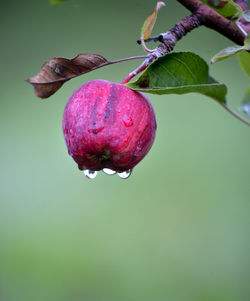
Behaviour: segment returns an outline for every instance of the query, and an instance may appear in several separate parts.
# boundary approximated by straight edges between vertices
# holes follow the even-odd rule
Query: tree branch
[[[239,45],[244,45],[245,36],[243,32],[235,25],[231,22],[198,0],[176,0],[180,3],[193,13],[189,16],[188,16],[179,22],[169,31],[163,34],[148,39],[145,41],[158,41],[162,42],[148,57],[137,69],[132,72],[124,79],[122,83],[126,83],[142,71],[157,58],[166,54],[172,51],[175,46],[177,41],[179,40],[189,32],[195,28],[203,25],[216,31],[234,42]],[[245,7],[247,6],[246,0],[236,0],[239,2]],[[137,42],[139,43],[142,41],[138,40]]]
[[[144,70],[157,58],[166,54],[172,51],[175,46],[177,41],[179,40],[189,32],[195,28],[203,25],[214,30],[233,41],[235,43],[240,45],[244,45],[245,35],[238,27],[228,20],[198,0],[176,0],[179,2],[193,13],[191,15],[186,17],[175,25],[172,29],[165,33],[148,39],[143,42],[158,41],[162,42],[152,53],[148,55],[145,61],[136,69],[132,72],[124,79],[122,83],[124,84],[128,82],[135,76]],[[235,117],[243,122],[248,125],[250,125],[250,122],[245,119],[235,112],[230,109],[227,105],[221,104],[225,109]],[[243,10],[247,10],[247,0],[236,0]],[[140,40],[136,41],[140,44],[141,42]]]
[[[171,50],[172,50],[178,40],[179,40],[189,32],[193,29],[200,26],[201,24],[197,15],[192,14],[192,15],[186,17],[179,22],[171,29],[167,32],[154,37],[150,37],[149,39],[143,41],[146,42],[153,41],[157,41],[162,42],[166,44],[171,44],[171,45],[168,45],[171,49],[171,46],[172,45],[173,46]],[[138,40],[137,43],[141,45],[141,40]]]
[[[199,26],[200,26],[200,22],[197,16],[193,14],[193,15],[188,16],[186,17],[175,25],[171,30],[154,38],[154,40],[158,40],[158,41],[162,42],[152,53],[148,55],[147,59],[135,70],[128,75],[122,82],[124,84],[131,80],[132,78],[144,70],[156,59],[161,56],[165,55],[173,50],[175,46],[177,41],[179,40],[189,32],[193,29]]]
[[[193,13],[197,15],[202,25],[203,25],[218,32],[231,40],[235,43],[239,45],[243,45],[244,43],[245,35],[231,22],[200,1],[198,0],[176,0],[180,3]]]

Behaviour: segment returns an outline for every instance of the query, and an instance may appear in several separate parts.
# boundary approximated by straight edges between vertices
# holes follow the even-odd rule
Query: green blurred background
[[[32,88],[24,79],[35,75],[45,61],[54,56],[71,58],[80,53],[98,53],[111,60],[136,55],[143,55],[143,50],[136,43],[143,22],[155,5],[155,1],[129,0],[125,2],[113,1],[95,1],[73,0],[52,7],[47,0],[20,1],[14,0],[1,2],[0,19],[1,47],[0,131],[1,135],[0,182],[0,301],[132,301],[136,300],[151,301],[246,301],[250,299],[249,279],[249,265],[250,242],[249,236],[250,164],[250,133],[248,127],[230,115],[209,98],[197,94],[159,96],[149,95],[154,106],[158,121],[157,137],[152,149],[145,159],[137,166],[129,179],[123,180],[118,177],[99,174],[95,180],[87,180],[67,152],[62,133],[61,123],[64,107],[72,92],[86,81],[97,78],[120,82],[140,61],[128,62],[106,67],[80,77],[65,84],[61,90],[47,100],[41,100],[35,97]],[[228,100],[230,107],[236,111],[249,81],[239,68],[236,56],[211,66],[211,75],[218,80],[227,84],[229,89]],[[191,33],[178,43],[175,51],[194,51],[207,61],[221,49],[232,44],[229,40],[205,28],[201,28]],[[153,34],[166,31],[189,12],[176,1],[166,1],[167,6],[161,9]]]

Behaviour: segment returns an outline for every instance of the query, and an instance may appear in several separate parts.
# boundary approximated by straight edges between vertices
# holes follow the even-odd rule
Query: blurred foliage
[[[50,0],[50,3],[53,5],[61,3],[66,1],[70,1],[68,0]]]
[[[224,17],[231,21],[236,21],[241,18],[243,12],[242,11],[241,7],[232,0],[199,0],[204,3],[213,9],[218,13]]]

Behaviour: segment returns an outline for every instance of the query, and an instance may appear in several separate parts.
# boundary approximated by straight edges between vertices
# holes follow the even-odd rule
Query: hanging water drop
[[[116,174],[116,171],[106,168],[102,168],[104,169],[102,170],[105,174],[112,175]]]
[[[128,169],[130,170],[127,170],[123,172],[118,173],[119,177],[123,179],[126,179],[131,175],[132,169]]]
[[[239,110],[243,112],[249,117],[250,117],[250,98],[248,101],[248,99],[242,103],[239,108]],[[250,93],[250,89],[249,87],[249,91]]]
[[[84,171],[84,175],[89,179],[93,179],[97,176],[98,172],[96,171],[94,171],[86,169]]]

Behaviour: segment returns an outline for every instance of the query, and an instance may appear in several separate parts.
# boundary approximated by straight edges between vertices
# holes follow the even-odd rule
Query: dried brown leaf
[[[33,85],[36,96],[43,98],[47,98],[53,94],[67,81],[73,78],[98,68],[103,65],[107,65],[108,63],[106,59],[100,55],[94,54],[78,54],[75,58],[71,59],[61,58],[53,58],[46,62],[44,64],[36,76],[35,76],[26,80]]]

